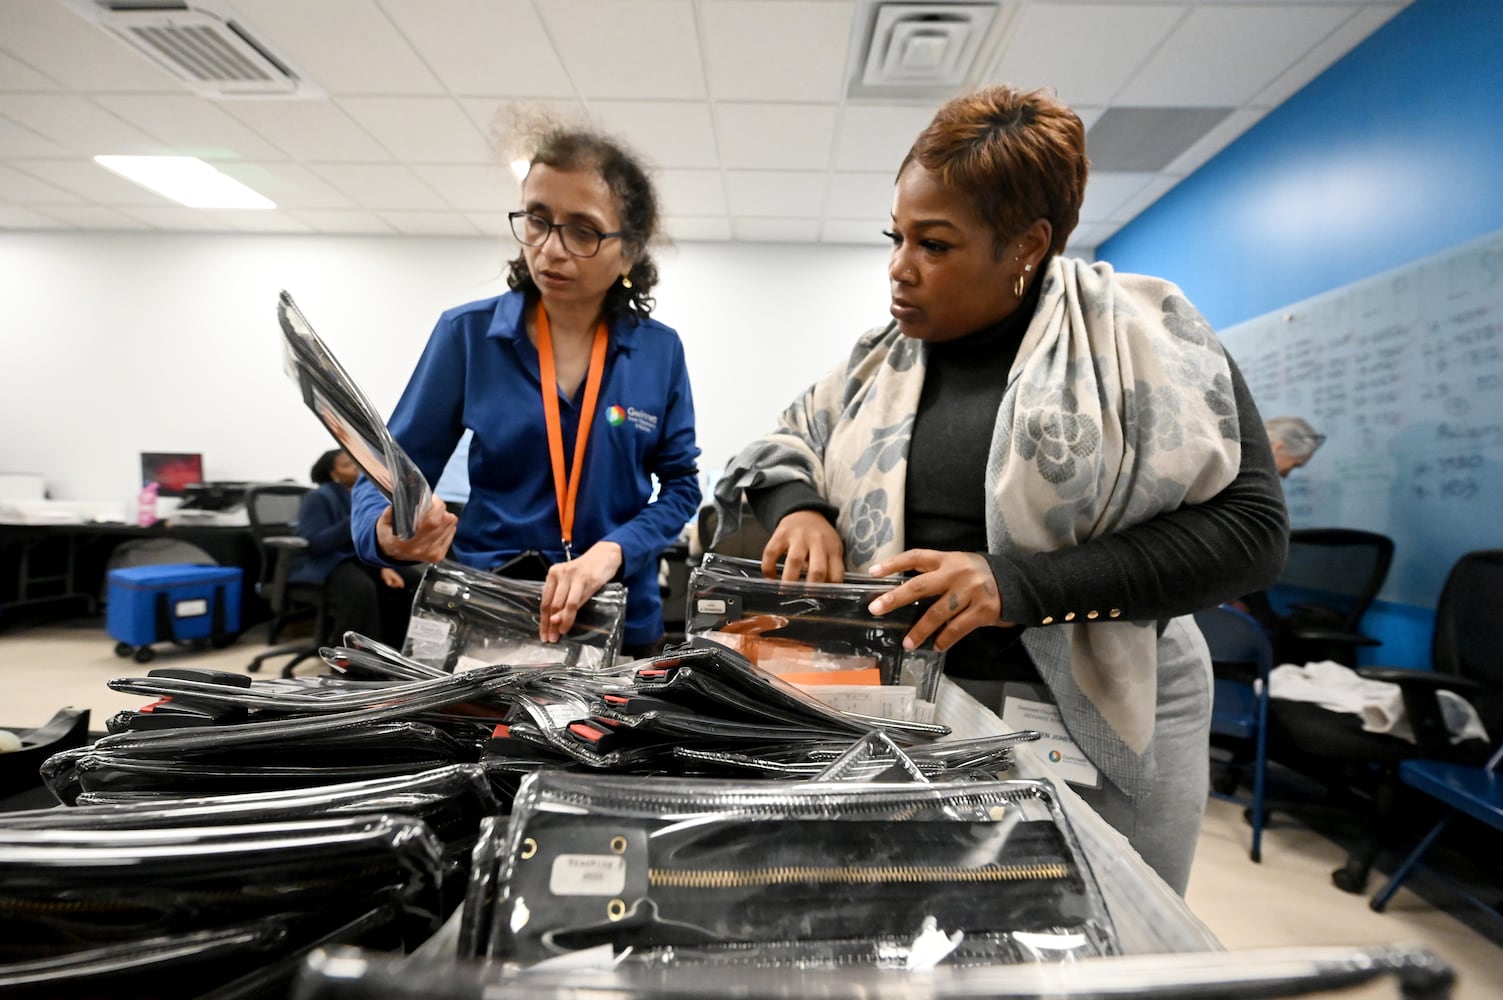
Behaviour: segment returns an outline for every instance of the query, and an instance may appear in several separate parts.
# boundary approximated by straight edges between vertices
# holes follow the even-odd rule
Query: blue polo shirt
[[[473,432],[468,458],[471,493],[459,522],[452,555],[467,566],[488,570],[523,551],[536,548],[557,562],[563,558],[559,517],[547,444],[538,355],[525,330],[523,295],[511,292],[443,312],[389,423],[393,435],[431,483],[436,481],[466,428]],[[587,446],[576,505],[573,548],[579,554],[601,539],[619,543],[625,560],[619,578],[629,590],[624,641],[636,645],[656,640],[664,631],[658,579],[658,554],[675,540],[700,503],[693,405],[682,345],[676,331],[656,321],[625,318],[611,324],[605,371]],[[376,548],[375,522],[389,502],[363,477],[354,490],[351,531],[361,559],[391,566]],[[567,469],[571,469],[584,385],[575,401],[559,395]],[[654,475],[660,481],[658,497],[650,503]]]

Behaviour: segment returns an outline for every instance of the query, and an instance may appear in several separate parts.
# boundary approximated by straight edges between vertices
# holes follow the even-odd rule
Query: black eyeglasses
[[[563,248],[571,255],[584,258],[593,257],[598,253],[604,240],[611,238],[620,238],[626,235],[626,230],[603,233],[589,226],[577,223],[557,224],[537,215],[523,211],[512,211],[508,215],[514,237],[525,246],[539,247],[546,243],[551,231],[558,231]]]

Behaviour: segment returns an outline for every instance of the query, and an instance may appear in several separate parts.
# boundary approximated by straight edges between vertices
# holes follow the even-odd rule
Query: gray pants
[[[1157,670],[1157,705],[1153,743],[1156,777],[1153,787],[1136,803],[1105,779],[1097,789],[1071,787],[1114,828],[1118,830],[1169,886],[1181,895],[1185,894],[1209,791],[1209,735],[1212,689],[1209,654],[1203,638],[1189,616],[1171,620],[1159,644],[1160,660]],[[1001,714],[1002,682],[954,678],[955,682],[983,704]],[[1180,650],[1176,657],[1169,650]]]

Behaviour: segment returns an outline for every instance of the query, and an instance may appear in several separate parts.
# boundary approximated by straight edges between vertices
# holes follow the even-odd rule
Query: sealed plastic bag
[[[919,602],[878,618],[866,609],[872,600],[899,587],[903,581],[850,574],[841,584],[773,581],[762,576],[759,563],[709,553],[690,577],[687,631],[736,649],[758,666],[813,691],[821,699],[841,709],[866,715],[927,721],[933,718],[934,695],[943,671],[943,654],[928,647],[905,652],[901,641],[927,607]]]
[[[619,650],[625,622],[626,590],[620,584],[607,584],[579,609],[573,629],[556,643],[543,643],[539,637],[543,583],[505,578],[449,562],[427,566],[416,592],[404,652],[410,658],[451,672],[490,664],[560,663],[574,668],[605,669],[612,666]]]

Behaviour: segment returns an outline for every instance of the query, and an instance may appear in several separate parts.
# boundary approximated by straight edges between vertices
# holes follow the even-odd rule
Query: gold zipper
[[[891,883],[993,883],[1067,878],[1071,873],[1070,865],[1062,863],[1045,863],[1030,865],[988,866],[978,868],[961,868],[938,866],[905,866],[864,868],[795,866],[754,870],[683,870],[649,869],[649,885],[654,887],[692,889],[722,889],[769,886],[788,883],[878,884]]]

